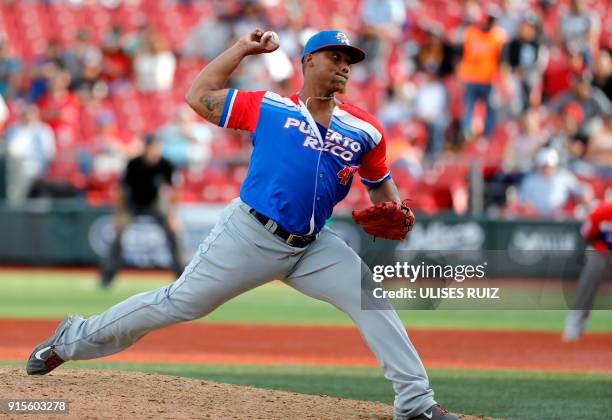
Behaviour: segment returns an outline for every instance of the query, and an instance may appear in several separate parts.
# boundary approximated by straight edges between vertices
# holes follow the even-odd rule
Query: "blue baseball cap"
[[[311,37],[305,44],[303,53],[301,59],[303,61],[306,55],[311,54],[324,49],[339,49],[345,51],[351,58],[351,64],[357,63],[363,60],[366,56],[365,52],[359,48],[351,45],[348,36],[343,32],[335,30],[325,30],[319,32]]]

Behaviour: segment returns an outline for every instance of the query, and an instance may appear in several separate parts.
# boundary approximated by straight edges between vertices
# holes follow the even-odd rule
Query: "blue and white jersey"
[[[311,234],[318,233],[332,213],[334,206],[346,196],[350,188],[354,173],[358,171],[363,183],[371,188],[390,179],[385,157],[385,138],[379,122],[368,113],[352,105],[345,103],[335,106],[329,126],[322,137],[321,131],[306,107],[296,95],[285,97],[269,91],[247,92],[229,89],[219,123],[223,127],[250,131],[253,149],[247,174],[240,191],[240,199],[273,220],[287,231],[296,234]]]

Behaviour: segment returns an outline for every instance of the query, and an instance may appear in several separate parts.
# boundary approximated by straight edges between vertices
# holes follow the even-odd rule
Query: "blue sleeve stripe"
[[[231,111],[236,94],[236,89],[230,88],[227,95],[222,113],[219,122],[219,126],[226,128],[231,115]]]
[[[375,181],[370,181],[363,178],[361,178],[361,182],[365,185],[369,187],[375,187],[391,179],[391,174],[389,171],[385,176]]]

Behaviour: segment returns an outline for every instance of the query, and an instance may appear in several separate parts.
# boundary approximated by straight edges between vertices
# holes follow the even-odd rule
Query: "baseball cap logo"
[[[347,35],[341,32],[338,32],[336,35],[336,39],[338,39],[338,41],[344,44],[350,45],[350,42]]]
[[[305,44],[302,56],[302,62],[308,54],[311,54],[325,48],[336,47],[340,48],[350,55],[350,64],[354,64],[363,60],[366,55],[364,51],[356,47],[352,46],[348,36],[344,32],[337,30],[324,30],[313,35]]]

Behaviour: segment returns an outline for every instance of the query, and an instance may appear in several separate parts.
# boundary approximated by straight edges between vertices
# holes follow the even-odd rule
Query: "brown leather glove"
[[[404,199],[399,207],[395,202],[390,201],[376,204],[363,210],[353,210],[352,215],[353,219],[357,224],[361,225],[365,232],[376,237],[394,240],[403,240],[413,227],[416,221],[414,214],[408,206],[408,200]]]

